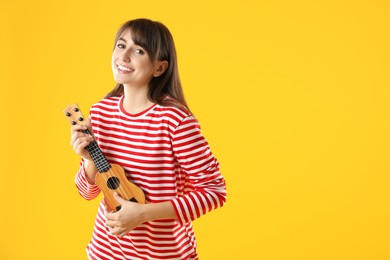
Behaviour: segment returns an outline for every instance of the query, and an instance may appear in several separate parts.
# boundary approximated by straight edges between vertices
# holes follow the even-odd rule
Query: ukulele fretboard
[[[96,141],[94,141],[90,143],[86,148],[91,156],[91,157],[97,168],[100,173],[103,173],[108,171],[111,167],[111,166],[103,154]],[[89,134],[91,133],[87,130],[86,130],[81,131],[87,134]]]

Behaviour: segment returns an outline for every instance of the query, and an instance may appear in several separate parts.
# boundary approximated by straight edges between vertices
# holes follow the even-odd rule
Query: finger
[[[93,137],[91,136],[93,135],[89,134],[79,131],[73,131],[72,136],[71,134],[71,138],[75,138],[80,137],[90,136]]]
[[[71,137],[71,142],[70,142],[73,147],[73,145],[79,138],[81,138],[90,137],[93,141],[93,137],[91,135],[85,134],[81,132],[76,131],[75,133],[74,131]]]
[[[74,151],[79,154],[83,152],[85,148],[85,147],[89,145],[93,139],[90,137],[83,137],[79,138],[74,142],[73,147]]]
[[[112,227],[114,228],[109,228],[110,232],[112,235],[116,235],[124,233],[126,231],[122,228],[118,227]]]
[[[122,237],[129,233],[130,231],[125,228],[115,228],[115,232],[117,236]]]
[[[112,227],[108,226],[109,231],[111,235],[115,235],[115,227]]]
[[[83,141],[92,141],[94,140],[92,136],[87,134],[84,134],[79,132],[75,132],[72,137],[71,140],[71,145],[75,144],[78,140],[78,142]]]
[[[119,203],[122,205],[128,201],[125,200],[115,192],[114,192],[113,196],[114,194],[114,199]]]
[[[90,118],[86,118],[88,119],[85,119],[85,125],[92,134],[92,126]]]
[[[82,130],[88,130],[91,134],[93,137],[93,133],[92,126],[90,118],[89,118],[85,119],[85,120],[82,125],[76,125],[72,126],[71,130],[72,132],[72,133],[76,131],[77,133],[77,131],[82,132]]]
[[[75,124],[77,125],[72,125],[71,128],[71,134],[73,134],[75,132],[81,132],[83,130],[87,129],[87,126],[83,125],[81,125]]]
[[[115,213],[108,212],[105,214],[106,218],[106,222],[109,221],[116,221],[117,219],[117,214]]]
[[[89,153],[86,148],[90,143],[90,141],[85,141],[81,142],[79,139],[72,147],[76,154],[77,154],[83,158],[86,159],[91,159],[91,157]]]
[[[123,237],[129,233],[130,232],[127,231],[123,232],[117,235],[117,236],[122,238]]]
[[[117,226],[117,225],[116,221],[110,220],[106,220],[106,226],[112,228]]]

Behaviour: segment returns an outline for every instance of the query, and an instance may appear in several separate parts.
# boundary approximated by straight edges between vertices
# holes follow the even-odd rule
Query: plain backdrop
[[[261,0],[135,1],[95,1],[2,0],[0,4],[0,97],[1,125],[0,132],[1,170],[0,259],[8,260],[41,259],[72,260],[86,259],[85,247],[91,236],[98,200],[87,202],[78,195],[73,180],[79,166],[79,159],[70,146],[70,126],[62,112],[68,104],[77,103],[85,113],[115,85],[111,71],[111,55],[116,31],[126,20],[143,17],[161,21],[170,28],[176,43],[180,73],[188,103],[201,124],[203,132],[220,164],[229,189],[226,206],[194,221],[201,260],[230,259],[292,260],[390,260],[389,118],[390,78],[389,2],[381,0],[359,1],[329,0],[265,1]]]

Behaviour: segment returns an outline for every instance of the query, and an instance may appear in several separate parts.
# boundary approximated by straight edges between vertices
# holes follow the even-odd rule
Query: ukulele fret
[[[111,166],[103,154],[96,141],[94,141],[90,143],[86,148],[89,153],[99,172],[102,173],[107,172],[111,167]],[[81,131],[87,134],[89,134],[91,133],[87,130],[86,130]]]
[[[95,182],[96,184],[104,194],[104,200],[109,211],[118,211],[122,207],[114,197],[114,192],[117,192],[119,196],[126,200],[137,203],[146,203],[145,195],[141,188],[129,181],[123,168],[117,164],[110,164],[100,148],[96,140],[92,140],[86,148],[99,172],[100,173],[95,175]],[[82,114],[77,104],[72,104],[67,107],[64,112],[72,125],[82,125],[86,126],[86,123]],[[80,131],[83,133],[92,136],[91,132],[87,129]]]

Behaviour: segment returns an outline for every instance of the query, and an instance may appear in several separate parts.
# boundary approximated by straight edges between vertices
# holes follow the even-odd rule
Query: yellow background
[[[352,1],[333,0],[308,1],[227,1],[77,1],[11,1],[1,0],[0,5],[0,52],[1,170],[0,259],[86,259],[85,247],[90,238],[98,201],[86,202],[77,194],[73,179],[78,167],[79,160],[70,147],[69,125],[62,111],[68,104],[77,102],[85,113],[114,86],[110,65],[111,51],[116,30],[125,20],[142,17],[161,21],[169,27],[176,41],[181,77],[190,106],[201,123],[203,131],[220,163],[228,185],[227,205],[195,221],[200,259],[325,260],[390,259],[389,119],[390,77],[389,1],[380,0]]]

